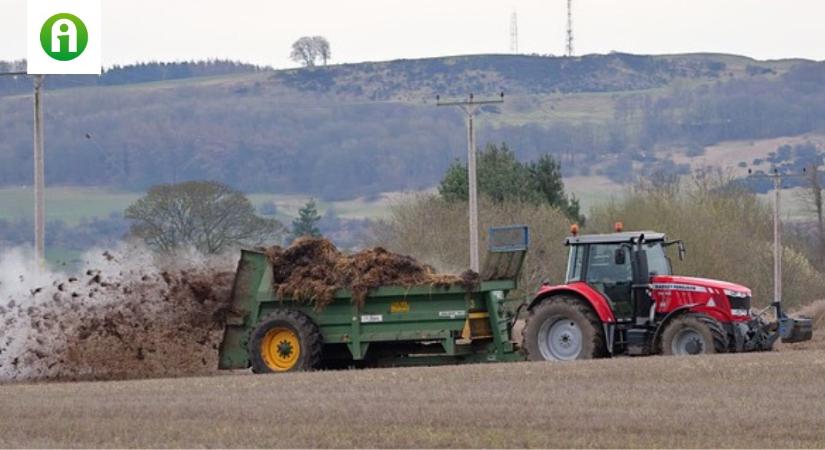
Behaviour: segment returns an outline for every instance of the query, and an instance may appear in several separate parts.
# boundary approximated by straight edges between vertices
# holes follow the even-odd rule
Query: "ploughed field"
[[[825,348],[817,346],[764,353],[713,355],[694,357],[651,357],[557,363],[505,363],[458,366],[353,370],[263,375],[236,373],[222,376],[97,382],[0,384],[0,447],[572,447],[825,447]]]

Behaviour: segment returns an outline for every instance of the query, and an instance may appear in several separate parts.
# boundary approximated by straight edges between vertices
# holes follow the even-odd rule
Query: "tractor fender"
[[[718,307],[710,306],[706,304],[693,305],[692,312],[704,314],[709,316],[713,318],[721,323],[730,323],[732,319],[731,315],[723,309]]]
[[[546,285],[541,288],[528,306],[528,310],[530,310],[546,298],[561,294],[570,295],[579,298],[591,307],[600,319],[602,323],[615,323],[615,317],[608,301],[602,294],[585,283],[581,282],[578,282],[565,285],[550,286]]]

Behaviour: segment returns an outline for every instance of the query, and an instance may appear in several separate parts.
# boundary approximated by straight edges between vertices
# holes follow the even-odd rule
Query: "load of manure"
[[[288,298],[312,304],[319,309],[331,303],[338,289],[351,289],[353,303],[362,306],[370,290],[383,286],[400,286],[427,285],[443,289],[457,284],[468,290],[474,290],[478,284],[478,274],[468,271],[459,276],[437,273],[432,266],[424,264],[409,256],[392,253],[381,247],[368,249],[349,255],[342,253],[329,241],[323,238],[304,237],[297,240],[286,249],[276,246],[265,249],[273,268],[273,281],[277,297],[281,299]]]

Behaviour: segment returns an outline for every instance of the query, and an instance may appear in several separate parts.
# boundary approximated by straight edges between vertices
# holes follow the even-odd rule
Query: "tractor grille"
[[[750,310],[751,306],[751,296],[745,297],[737,297],[727,296],[732,309],[739,309]]]

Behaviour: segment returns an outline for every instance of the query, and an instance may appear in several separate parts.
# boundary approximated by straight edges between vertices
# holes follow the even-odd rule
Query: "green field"
[[[315,199],[320,214],[324,214],[328,209],[332,209],[339,217],[349,219],[360,219],[367,218],[374,219],[386,217],[389,213],[389,206],[399,194],[384,194],[375,200],[369,201],[362,198],[342,201],[323,201]],[[300,195],[255,193],[248,195],[249,199],[258,207],[265,203],[274,203],[278,210],[278,218],[282,220],[297,217],[299,209],[313,197],[306,195]]]
[[[111,191],[103,188],[85,187],[47,187],[46,200],[47,221],[60,220],[69,225],[76,225],[85,220],[108,217],[112,214],[119,214],[140,197],[139,193]],[[410,194],[398,193],[387,193],[370,200],[362,198],[339,201],[324,201],[316,199],[319,213],[323,214],[331,208],[341,219],[374,219],[387,218],[390,214],[390,206]],[[593,205],[606,201],[613,195],[621,194],[621,186],[600,177],[574,177],[569,180],[569,191],[575,194],[580,200],[585,213]],[[16,220],[33,217],[33,193],[31,187],[14,188],[0,188],[0,220]],[[312,197],[307,195],[291,194],[251,193],[247,196],[257,208],[266,203],[275,203],[277,210],[275,217],[286,224],[298,215],[298,210]]]
[[[108,217],[112,214],[121,214],[129,205],[140,197],[140,193],[111,191],[103,188],[85,187],[47,187],[46,202],[47,221],[60,220],[69,225],[76,225],[85,220]],[[321,215],[331,208],[342,219],[374,219],[385,218],[390,215],[390,206],[409,194],[397,193],[387,193],[370,200],[362,198],[340,201],[316,201]],[[587,214],[591,207],[608,201],[612,198],[620,198],[626,187],[599,176],[565,178],[566,189],[580,200],[583,212]],[[33,217],[33,193],[31,188],[25,187],[0,188],[0,220],[16,220]],[[299,210],[311,197],[307,195],[290,194],[254,193],[247,196],[257,208],[266,203],[274,203],[278,211],[274,217],[288,224],[297,215]],[[792,220],[802,220],[811,217],[800,195],[804,190],[797,188],[783,191],[783,217]],[[768,202],[772,201],[773,195],[763,194],[759,197]]]
[[[60,220],[70,225],[75,225],[85,220],[107,217],[113,213],[120,214],[132,203],[140,197],[139,193],[111,191],[103,188],[85,187],[53,187],[46,190],[46,212],[48,221]],[[387,216],[388,206],[394,195],[384,195],[373,201],[358,199],[334,202],[317,201],[320,214],[331,208],[342,218],[377,218]],[[0,188],[0,220],[15,220],[33,217],[33,190],[28,187]],[[274,202],[279,210],[278,218],[284,220],[297,216],[297,210],[311,198],[305,195],[295,195],[256,193],[247,195],[256,207],[268,202]]]
[[[60,220],[72,225],[80,222],[85,219],[92,219],[98,217],[107,217],[112,213],[120,213],[132,202],[140,196],[135,193],[114,192],[98,188],[60,187],[46,189],[46,201],[47,221]],[[33,190],[27,187],[0,188],[0,219],[11,220],[33,217]]]
[[[132,192],[122,192],[92,187],[50,187],[46,193],[46,210],[47,222],[61,221],[70,226],[76,226],[85,221],[90,221],[96,218],[106,218],[113,214],[120,216],[125,209],[143,194]],[[376,219],[386,217],[391,213],[389,206],[403,194],[391,193],[378,196],[375,200],[357,199],[331,202],[316,201],[321,215],[331,208],[341,219]],[[0,189],[0,221],[4,220],[13,221],[33,218],[33,190],[28,187],[8,187]],[[275,203],[277,212],[273,217],[288,227],[297,215],[298,210],[312,197],[305,195],[256,193],[247,195],[257,209],[266,203]],[[69,266],[74,267],[81,262],[84,251],[55,245],[47,245],[46,258],[54,268]]]

